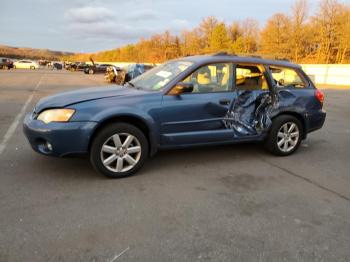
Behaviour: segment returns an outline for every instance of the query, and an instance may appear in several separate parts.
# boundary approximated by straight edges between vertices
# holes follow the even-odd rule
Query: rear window
[[[295,69],[289,68],[271,66],[270,69],[273,78],[277,87],[282,88],[304,88],[308,86],[307,83]]]

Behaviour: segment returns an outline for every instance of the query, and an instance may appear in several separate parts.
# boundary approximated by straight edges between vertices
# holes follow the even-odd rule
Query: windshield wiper
[[[135,88],[135,85],[133,83],[129,82],[126,83],[126,84],[134,88]]]
[[[136,86],[131,82],[130,82],[125,83],[132,87],[139,90],[140,89],[142,88]]]

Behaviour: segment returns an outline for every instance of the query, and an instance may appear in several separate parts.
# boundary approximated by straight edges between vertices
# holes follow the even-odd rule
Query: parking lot
[[[86,158],[67,158],[61,159],[42,156],[32,151],[22,132],[23,109],[29,113],[40,98],[62,91],[94,86],[106,85],[102,75],[88,75],[78,72],[35,70],[12,70],[0,72],[0,261],[334,261],[350,261],[350,89],[325,89],[327,117],[324,128],[310,135],[296,154],[284,158],[272,156],[255,144],[246,144],[160,152],[147,162],[137,175],[123,179],[108,179],[95,172]]]

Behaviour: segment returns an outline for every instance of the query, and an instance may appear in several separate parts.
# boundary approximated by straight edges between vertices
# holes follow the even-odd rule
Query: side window
[[[238,64],[236,67],[236,88],[239,90],[267,90],[269,89],[268,84],[264,75],[265,70],[263,66],[261,65],[246,65]]]
[[[212,64],[204,66],[198,69],[182,81],[188,83],[192,83],[194,88],[192,93],[202,93],[219,92],[232,91],[232,64],[228,63],[218,63],[216,64]]]
[[[270,70],[272,74],[272,76],[278,88],[291,88],[289,87],[296,88],[304,88],[308,85],[305,82],[295,70],[290,68],[276,67],[272,66],[274,67],[270,67]]]

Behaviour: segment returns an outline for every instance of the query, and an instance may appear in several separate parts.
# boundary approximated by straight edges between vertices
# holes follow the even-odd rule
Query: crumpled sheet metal
[[[258,135],[267,130],[268,130],[272,123],[272,121],[270,117],[273,106],[272,101],[270,94],[266,92],[258,94],[257,92],[249,91],[237,91],[237,97],[231,105],[224,120],[224,124],[226,128],[232,129],[235,137]]]

